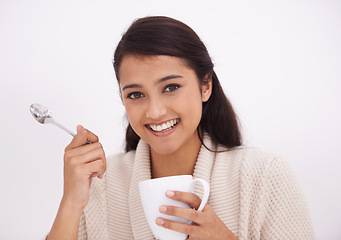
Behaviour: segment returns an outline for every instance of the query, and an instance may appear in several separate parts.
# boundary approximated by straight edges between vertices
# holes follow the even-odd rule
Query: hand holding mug
[[[190,225],[185,223],[181,223],[169,220],[165,218],[160,217],[156,219],[156,224],[159,226],[182,233],[188,235],[188,239],[201,239],[219,240],[223,239],[230,240],[239,240],[226,226],[216,214],[211,207],[207,203],[201,212],[197,210],[199,207],[202,201],[196,194],[192,193],[177,191],[167,191],[166,196],[174,200],[189,204],[192,208],[184,208],[173,206],[168,206],[162,205],[159,209],[161,213],[171,216],[173,216],[190,220],[194,224]],[[162,240],[162,238],[158,239]]]
[[[176,176],[153,179],[144,181],[139,183],[141,199],[145,214],[149,225],[155,237],[161,240],[183,240],[188,238],[187,234],[177,231],[175,231],[161,227],[156,224],[156,219],[160,218],[190,226],[191,226],[191,221],[185,218],[160,212],[160,206],[171,206],[183,209],[190,209],[191,205],[185,201],[180,201],[176,200],[177,194],[174,198],[170,198],[165,195],[166,192],[170,193],[175,192],[173,193],[183,192],[194,195],[194,187],[196,183],[201,183],[204,188],[204,194],[202,202],[199,196],[200,201],[197,211],[201,211],[204,207],[208,199],[210,189],[208,183],[202,179],[195,179],[190,175],[179,175],[181,176]]]

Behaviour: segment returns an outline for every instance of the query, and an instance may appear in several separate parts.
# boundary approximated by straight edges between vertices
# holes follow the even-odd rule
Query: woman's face
[[[207,87],[203,87],[206,93],[202,94],[196,74],[193,70],[186,65],[182,59],[176,57],[166,56],[144,56],[126,55],[123,59],[119,68],[120,88],[124,105],[131,125],[135,132],[150,145],[151,149],[160,154],[170,154],[178,150],[187,146],[191,146],[191,142],[199,140],[196,131],[201,118],[202,110],[202,102],[208,100],[207,93]]]

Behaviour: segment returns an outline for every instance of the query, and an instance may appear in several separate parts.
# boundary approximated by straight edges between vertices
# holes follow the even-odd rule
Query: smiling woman
[[[180,59],[176,57],[166,56],[137,57],[134,55],[128,55],[123,58],[120,68],[119,77],[122,91],[123,101],[129,120],[131,126],[136,134],[150,144],[152,159],[156,159],[156,155],[163,158],[166,156],[172,159],[176,159],[174,154],[179,154],[180,149],[190,149],[198,153],[201,144],[196,131],[200,121],[202,112],[202,102],[208,100],[211,90],[211,82],[203,87],[204,94],[201,93],[198,83],[198,79],[194,71],[190,68]],[[126,88],[126,86],[136,86],[132,88]],[[163,161],[156,160],[155,163]],[[191,171],[186,174],[193,174]],[[164,175],[170,175],[165,172]]]
[[[241,145],[241,137],[237,120],[236,115],[229,101],[224,94],[217,76],[213,68],[214,66],[207,50],[204,44],[193,30],[186,25],[176,20],[165,17],[148,17],[139,19],[132,24],[129,29],[122,38],[116,49],[114,57],[114,68],[118,82],[121,82],[120,70],[121,63],[127,55],[131,55],[141,59],[148,57],[163,56],[172,56],[178,58],[178,64],[182,63],[183,67],[189,68],[196,75],[197,83],[200,89],[205,86],[210,85],[207,93],[210,99],[202,103],[202,116],[198,130],[204,131],[210,134],[213,140],[226,146],[231,148]],[[126,141],[126,151],[135,149],[140,138],[128,124]],[[217,122],[226,123],[218,126]],[[201,138],[199,133],[200,142],[204,144]]]
[[[211,192],[207,203],[201,212],[196,211],[201,202],[197,194],[177,191],[169,191],[165,193],[168,198],[188,204],[191,208],[182,208],[171,206],[159,206],[160,213],[190,220],[193,224],[175,222],[159,217],[154,220],[159,226],[188,235],[190,239],[314,239],[314,234],[307,206],[298,183],[287,162],[277,156],[241,146],[241,138],[236,115],[221,87],[212,62],[205,46],[193,30],[182,22],[166,17],[146,17],[135,21],[123,36],[117,47],[114,57],[114,67],[120,90],[121,96],[129,121],[126,136],[126,153],[112,156],[107,159],[96,135],[80,126],[77,129],[77,134],[65,150],[64,185],[64,192],[58,213],[49,235],[47,239],[153,239],[154,237],[148,225],[139,196],[138,183],[148,179],[179,175],[189,175],[206,180],[210,184]],[[87,140],[93,143],[86,145]],[[197,192],[200,196],[200,187]]]

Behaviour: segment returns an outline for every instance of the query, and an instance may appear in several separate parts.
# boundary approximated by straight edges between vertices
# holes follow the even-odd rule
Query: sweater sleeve
[[[307,204],[305,200],[304,195],[292,170],[287,162],[280,158],[274,158],[269,164],[266,170],[264,194],[264,206],[263,210],[265,214],[263,223],[262,224],[260,232],[260,239],[315,239],[313,228]]]
[[[83,212],[80,220],[78,234],[78,240],[87,240],[87,232],[85,218],[84,212]]]

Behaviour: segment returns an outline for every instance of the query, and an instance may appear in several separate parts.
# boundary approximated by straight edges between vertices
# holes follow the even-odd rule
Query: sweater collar
[[[134,162],[132,177],[130,185],[129,195],[129,199],[130,219],[133,232],[135,239],[154,239],[153,235],[148,225],[147,219],[146,219],[140,198],[140,195],[138,187],[138,183],[145,180],[151,179],[150,149],[148,144],[141,138],[137,147]],[[214,162],[215,157],[215,153],[208,150],[202,145],[200,149],[197,161],[194,169],[193,178],[201,178],[205,180],[210,183],[211,174]],[[215,151],[216,147],[212,142],[208,134],[204,134],[203,143],[210,149]],[[202,185],[196,185],[195,191],[200,197],[203,192]]]
[[[149,145],[145,141],[141,139],[138,144],[135,155],[132,177],[130,184],[129,195],[129,199],[130,219],[133,233],[135,239],[153,239],[153,235],[151,231],[148,226],[147,220],[145,216],[141,201],[138,187],[138,183],[146,180],[151,179],[150,152]]]

